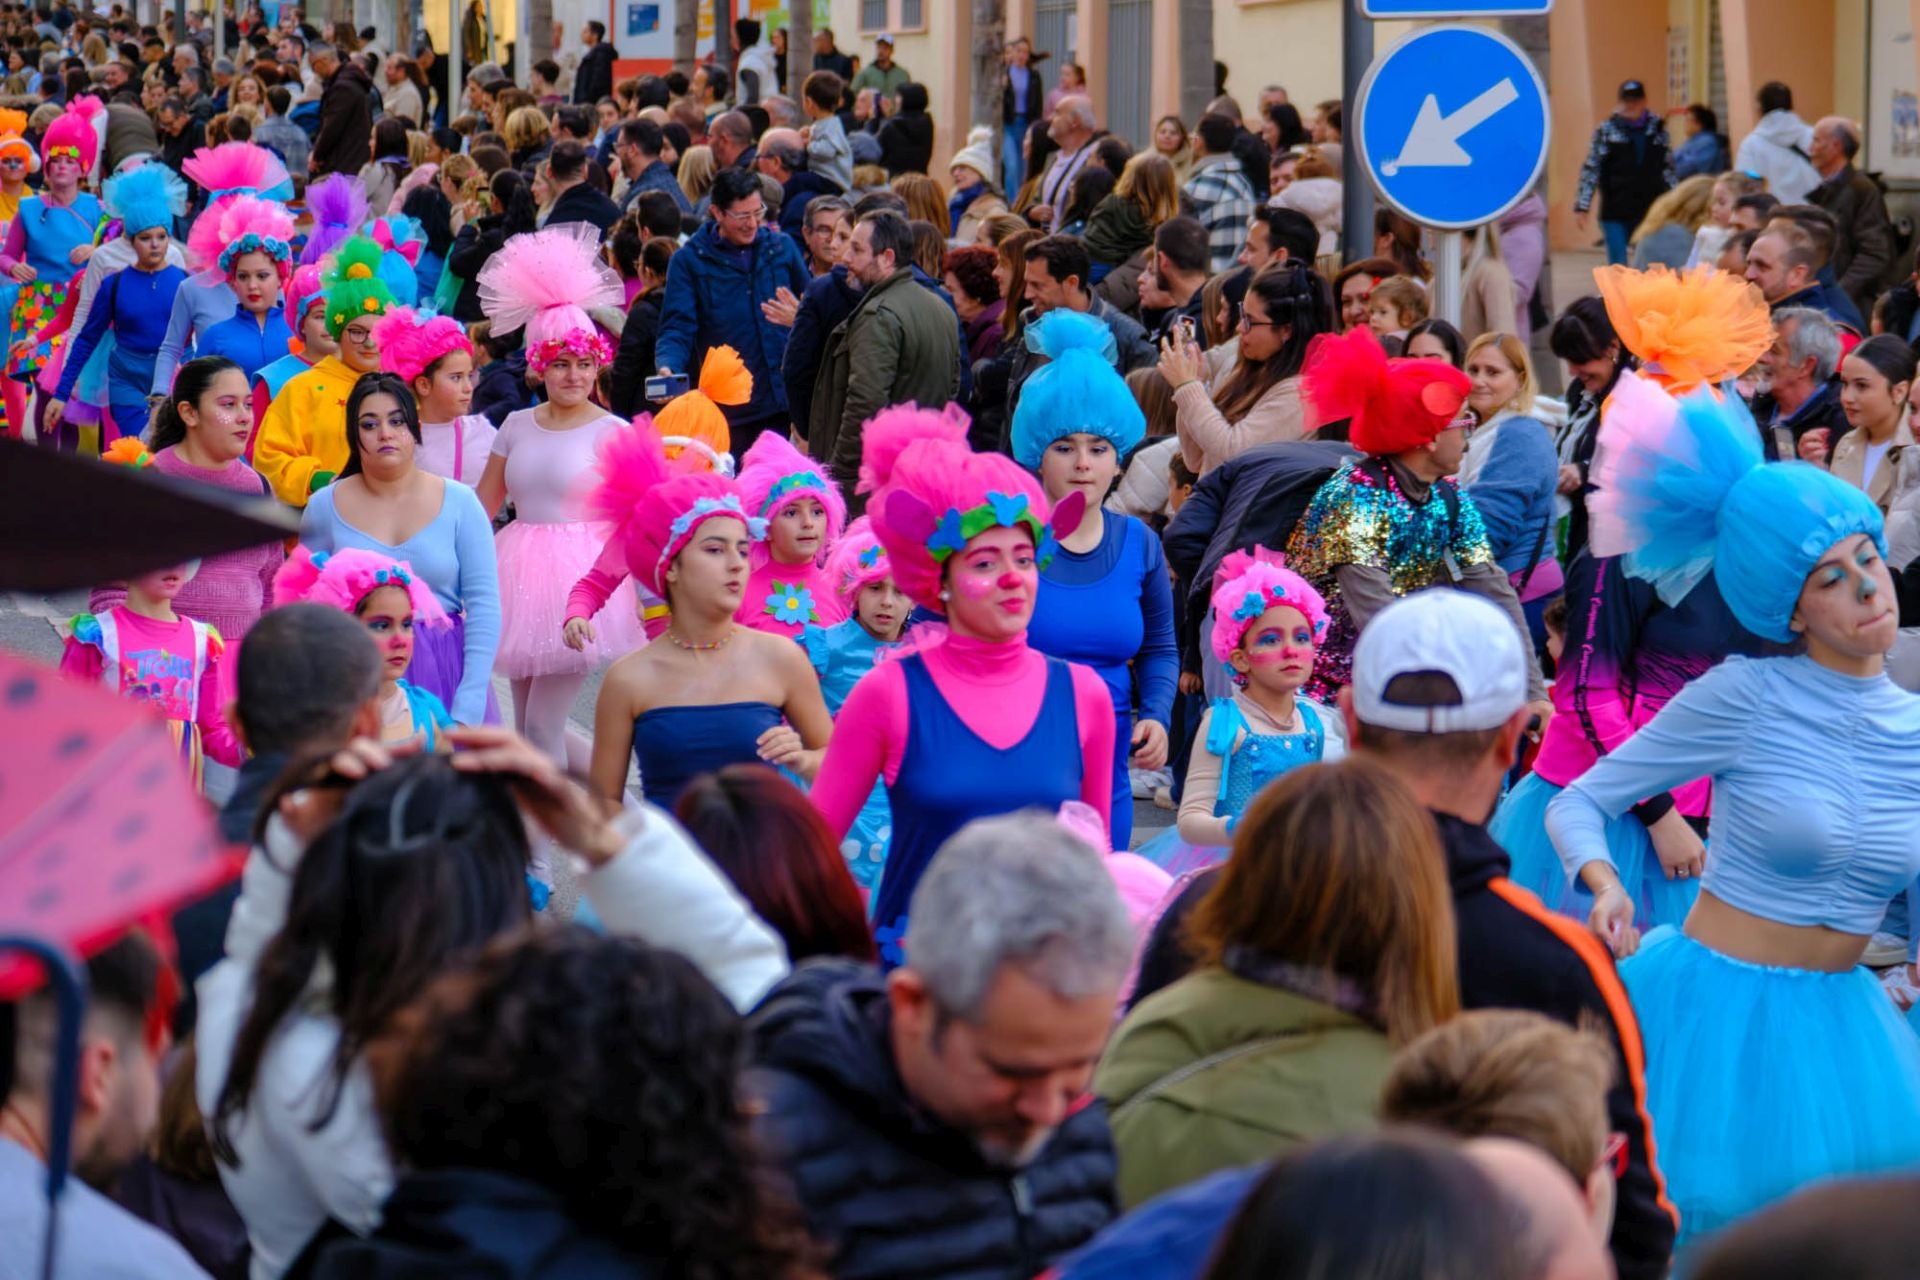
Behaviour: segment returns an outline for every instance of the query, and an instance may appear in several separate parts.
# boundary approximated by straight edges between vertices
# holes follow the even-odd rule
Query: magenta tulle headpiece
[[[298,546],[276,573],[273,583],[273,604],[277,606],[299,602],[318,603],[352,614],[368,594],[382,587],[397,586],[407,591],[418,624],[441,626],[449,620],[431,591],[406,563],[359,548],[346,548],[331,553]]]
[[[454,351],[463,351],[472,356],[473,347],[462,326],[449,317],[422,313],[406,307],[396,307],[387,311],[375,327],[374,334],[383,370],[397,375],[409,385],[437,361]]]
[[[1284,556],[1261,546],[1251,551],[1237,551],[1226,557],[1216,573],[1211,601],[1214,617],[1210,644],[1216,658],[1225,665],[1252,625],[1269,609],[1283,605],[1297,609],[1310,624],[1316,644],[1324,638],[1330,621],[1324,597],[1300,575],[1285,567]]]
[[[749,513],[772,522],[784,508],[806,497],[819,500],[825,512],[827,527],[819,555],[821,564],[845,528],[847,513],[844,497],[821,465],[800,453],[781,433],[764,431],[742,457],[738,479]],[[769,554],[763,545],[754,548],[756,561]]]
[[[715,471],[698,469],[705,462],[690,450],[671,463],[650,417],[644,415],[628,425],[603,433],[596,445],[595,466],[584,495],[590,518],[615,525],[613,540],[622,549],[631,577],[659,597],[666,598],[664,578],[668,566],[706,520],[718,517],[739,518],[756,541],[764,536],[765,522],[749,514],[736,481]]]
[[[261,145],[241,141],[200,148],[180,164],[183,174],[207,193],[210,202],[232,195],[247,195],[270,201],[283,202],[294,195],[293,184],[283,161],[272,151]]]
[[[369,203],[364,185],[357,176],[335,173],[315,183],[307,189],[306,202],[313,226],[299,259],[301,264],[319,264],[324,257],[361,229],[369,216]]]
[[[595,358],[602,364],[611,363],[611,348],[587,313],[594,308],[622,304],[625,290],[616,274],[599,256],[600,234],[591,224],[571,223],[513,236],[483,265],[477,278],[480,303],[495,333],[506,334],[525,327],[529,367],[536,375],[563,352]]]
[[[189,262],[212,283],[225,280],[237,258],[248,252],[263,252],[276,263],[284,286],[292,274],[294,223],[292,215],[278,201],[245,194],[228,194],[216,200],[191,225],[187,242]]]
[[[945,613],[939,597],[944,562],[972,539],[991,527],[1025,527],[1032,536],[1040,564],[1048,562],[1057,546],[1050,522],[1057,517],[1076,526],[1085,507],[1075,494],[1055,513],[1033,476],[1004,454],[977,454],[965,444],[966,416],[953,408],[931,410],[909,405],[883,411],[863,426],[862,489],[872,489],[866,513],[892,564],[897,586],[918,605]]]

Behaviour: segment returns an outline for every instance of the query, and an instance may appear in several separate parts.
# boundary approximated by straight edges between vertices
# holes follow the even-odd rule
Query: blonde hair
[[[430,148],[432,144],[431,136],[425,132],[417,130],[410,130],[407,135],[408,145],[408,165],[410,170],[418,169],[430,162]]]
[[[467,206],[470,210],[487,211],[490,193],[488,176],[472,157],[464,153],[455,153],[447,157],[438,176],[452,185],[456,193],[454,203],[458,206]]]
[[[1725,188],[1728,192],[1731,200],[1737,200],[1744,196],[1764,192],[1767,186],[1765,178],[1739,170],[1730,170],[1717,176],[1714,180],[1714,189]]]
[[[711,189],[716,175],[716,164],[711,148],[704,144],[689,147],[681,156],[678,174],[678,178],[689,202],[696,202]]]
[[[1146,418],[1148,438],[1176,434],[1177,411],[1169,383],[1156,367],[1148,365],[1136,369],[1127,374],[1125,381]]]
[[[1312,178],[1339,178],[1341,175],[1325,154],[1317,147],[1309,147],[1299,151],[1295,169],[1295,180]]]
[[[536,106],[524,106],[515,109],[505,118],[502,134],[510,153],[518,152],[531,147],[536,147],[550,136],[550,129],[546,116]]]
[[[934,178],[924,173],[903,173],[892,180],[891,189],[905,201],[907,219],[930,222],[944,238],[952,235],[951,218],[945,188]]]
[[[1019,232],[1031,229],[1031,225],[1025,219],[1010,213],[1002,213],[989,216],[982,222],[989,245],[996,249],[1010,237]]]
[[[1634,244],[1668,225],[1678,225],[1690,233],[1696,231],[1708,220],[1716,178],[1705,174],[1687,178],[1655,200],[1631,237]]]
[[[1476,354],[1487,348],[1495,348],[1518,376],[1519,384],[1514,397],[1501,408],[1525,415],[1531,411],[1536,393],[1536,388],[1526,347],[1513,333],[1486,332],[1475,337],[1468,345],[1463,365],[1470,364]]]
[[[856,166],[852,173],[855,192],[884,189],[888,184],[888,174],[882,166],[874,164]]]
[[[1127,161],[1113,193],[1134,204],[1149,227],[1157,227],[1180,213],[1180,190],[1176,172],[1170,159],[1155,151],[1149,150],[1138,153]]]
[[[1426,289],[1414,278],[1404,275],[1396,275],[1383,280],[1373,288],[1369,298],[1369,304],[1386,303],[1393,305],[1400,324],[1408,327],[1429,317],[1431,303]]]
[[[227,114],[233,118],[244,119],[252,126],[257,126],[265,120],[265,108],[260,104],[248,102],[234,105]]]

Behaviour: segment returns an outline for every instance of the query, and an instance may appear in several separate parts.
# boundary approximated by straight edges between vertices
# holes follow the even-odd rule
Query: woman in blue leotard
[[[1048,500],[1057,504],[1073,492],[1085,496],[1085,510],[1077,527],[1061,536],[1059,551],[1043,572],[1028,641],[1042,653],[1091,666],[1108,686],[1116,713],[1111,835],[1114,849],[1127,850],[1131,841],[1132,801],[1128,765],[1156,771],[1167,762],[1167,733],[1178,672],[1170,581],[1159,539],[1138,520],[1101,509],[1120,471],[1120,459],[1142,440],[1145,415],[1106,356],[1114,341],[1108,328],[1093,317],[1062,309],[1047,314],[1028,331],[1028,343],[1051,360],[1027,380],[1012,422],[1012,444],[1016,461],[1037,471]],[[1140,715],[1134,717],[1136,683]]]
[[[630,750],[637,763],[646,800],[667,809],[692,777],[729,764],[764,761],[811,781],[833,728],[806,653],[789,639],[735,624],[748,576],[748,552],[754,539],[764,536],[765,522],[747,515],[736,482],[717,473],[672,474],[659,436],[646,420],[606,433],[597,447],[598,484],[591,499],[594,519],[613,522],[632,577],[669,603],[672,616],[662,637],[612,664],[596,703],[591,779],[596,791],[616,805],[624,798]]]

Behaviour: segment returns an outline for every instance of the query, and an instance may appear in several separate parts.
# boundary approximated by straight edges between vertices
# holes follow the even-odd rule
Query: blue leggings
[[[1025,135],[1031,122],[1024,117],[1017,117],[1012,121],[1004,125],[1002,143],[1002,189],[1008,194],[1009,201],[1024,181],[1025,174],[1022,147]]]
[[[1601,224],[1605,245],[1606,256],[1608,265],[1628,263],[1628,243],[1633,227],[1631,223],[1603,220]]]

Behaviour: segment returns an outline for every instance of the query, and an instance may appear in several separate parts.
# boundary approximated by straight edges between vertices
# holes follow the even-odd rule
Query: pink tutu
[[[534,523],[517,519],[498,533],[496,547],[503,618],[494,671],[509,678],[586,673],[647,643],[638,616],[632,580],[624,580],[592,622],[596,638],[580,652],[567,647],[563,638],[567,596],[574,583],[592,567],[611,532],[611,526],[596,522]]]

